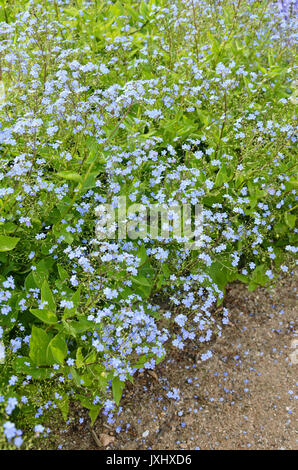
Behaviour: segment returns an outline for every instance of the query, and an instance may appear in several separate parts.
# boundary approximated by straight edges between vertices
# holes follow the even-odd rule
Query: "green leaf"
[[[52,362],[52,357],[47,354],[48,347],[51,340],[51,338],[44,330],[33,325],[32,328],[30,340],[30,351],[29,356],[35,364],[39,366],[44,365],[50,365]]]
[[[79,394],[77,394],[77,398],[79,399],[81,405],[84,407],[89,409],[92,408],[93,404],[91,399],[90,401],[90,398],[84,396]]]
[[[22,358],[17,358],[13,363],[13,367],[16,372],[31,376],[35,379],[44,379],[49,378],[52,373],[52,368],[39,368],[34,366],[31,362],[29,357],[20,357]]]
[[[10,221],[0,225],[2,225],[1,229],[2,228],[4,232],[5,233],[10,233],[15,232],[18,228],[18,226],[14,224],[14,223]]]
[[[142,0],[140,4],[140,12],[143,18],[144,19],[148,18],[147,17],[148,8],[145,2]]]
[[[41,289],[41,301],[44,302],[45,302],[46,300],[48,309],[55,312],[56,310],[56,305],[54,297],[46,279],[43,282]]]
[[[133,292],[140,296],[144,298],[148,298],[150,295],[152,288],[152,283],[148,282],[150,281],[145,278],[141,278],[141,277],[137,279],[132,279],[132,281],[139,287],[135,287],[133,288]]]
[[[65,421],[67,420],[69,409],[69,399],[67,395],[63,395],[61,399],[57,401],[57,404],[60,410]]]
[[[66,308],[65,306],[65,312],[63,315],[63,320],[65,320],[72,317],[77,314],[77,309],[79,305],[80,301],[80,293],[81,289],[80,286],[76,292],[75,292],[71,298],[72,303],[73,301],[74,307],[70,308]]]
[[[44,259],[42,259],[42,260],[38,262],[36,266],[36,270],[32,271],[33,278],[35,283],[39,289],[41,289],[43,284],[44,280],[48,278],[49,274],[50,263]]]
[[[137,257],[140,258],[140,265],[143,265],[146,261],[148,257],[147,254],[146,249],[144,245],[142,245],[138,251],[137,253]]]
[[[30,309],[30,312],[36,317],[45,323],[50,324],[55,324],[58,320],[57,316],[51,311],[47,309]]]
[[[56,173],[56,175],[64,179],[70,180],[78,182],[82,182],[82,176],[75,172],[69,171],[63,171]]]
[[[250,282],[248,286],[248,290],[251,291],[252,291],[256,290],[259,286],[259,285],[253,282]]]
[[[163,264],[162,266],[162,270],[166,278],[168,278],[169,277],[171,273],[169,268],[167,264]]]
[[[95,172],[90,173],[84,182],[82,186],[81,190],[85,190],[90,189],[96,186],[97,177],[99,173],[101,173],[105,171],[105,169],[104,165],[100,165],[100,168]]]
[[[94,350],[86,356],[85,361],[86,364],[93,363],[96,361],[96,353]]]
[[[79,375],[74,367],[70,367],[70,372],[73,379],[76,385],[76,386],[80,387],[81,385],[81,379]]]
[[[70,321],[65,321],[65,319],[63,319],[63,325],[68,334],[70,334],[74,337],[76,338],[78,334],[80,334],[90,330],[94,325],[91,321],[89,321],[85,318],[81,317],[77,322],[76,320]]]
[[[79,287],[76,292],[75,292],[71,298],[71,299],[73,302],[75,307],[77,308],[79,306],[80,300],[80,296],[81,288]]]
[[[92,427],[96,419],[97,418],[101,408],[101,405],[93,405],[89,410],[89,416],[91,420],[91,425]]]
[[[293,228],[295,227],[296,217],[294,214],[286,213],[285,216],[285,221],[288,226],[288,227]]]
[[[251,280],[253,281],[249,284],[252,286],[256,284],[263,286],[267,284],[268,283],[268,279],[265,273],[266,267],[264,264],[260,264],[262,265],[257,266],[252,273]]]
[[[288,231],[287,226],[285,223],[280,222],[274,225],[274,231],[279,235],[283,235]]]
[[[226,167],[223,165],[217,174],[215,181],[215,185],[218,186],[222,186],[223,183],[227,182],[229,178],[228,179],[227,171]]]
[[[20,239],[20,238],[1,235],[0,236],[0,252],[4,252],[13,250],[16,246]]]
[[[286,182],[286,190],[298,189],[298,181],[297,179],[293,179]]]
[[[164,275],[161,273],[159,273],[157,277],[157,282],[156,286],[157,290],[159,290],[163,284],[164,282]]]
[[[234,272],[223,265],[218,261],[214,261],[210,267],[205,267],[206,271],[214,281],[221,290],[225,289],[226,285],[237,277],[235,273]]]
[[[45,273],[41,272],[33,271],[32,274],[33,279],[38,288],[41,289],[42,285],[44,281],[47,277]]]
[[[139,357],[137,362],[136,363],[135,365],[134,363],[134,368],[140,369],[138,368],[143,368],[145,363],[146,363],[149,357],[146,355],[142,355],[144,356]]]
[[[112,389],[113,397],[117,405],[119,405],[120,400],[122,396],[124,386],[124,382],[123,382],[118,378],[120,377],[114,377],[112,381]]]
[[[61,280],[64,282],[68,277],[68,273],[62,266],[58,264],[57,266],[59,275]]]
[[[152,282],[149,281],[151,280],[141,276],[140,277],[134,278],[132,278],[132,281],[137,284],[143,286],[150,287],[152,286]]]
[[[83,366],[84,364],[84,358],[82,352],[82,347],[79,347],[76,352],[76,366],[79,368]]]
[[[59,333],[51,340],[49,344],[48,351],[58,363],[63,364],[64,360],[67,355],[67,346],[66,344],[64,335],[61,333]]]
[[[30,272],[26,278],[25,281],[25,288],[28,293],[30,289],[38,288],[38,286],[35,282],[33,275],[33,272]]]

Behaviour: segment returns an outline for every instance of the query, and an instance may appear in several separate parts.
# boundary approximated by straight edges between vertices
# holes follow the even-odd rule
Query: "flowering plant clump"
[[[169,344],[182,350],[188,339],[199,339],[202,361],[213,355],[208,343],[228,321],[228,310],[217,312],[216,307],[223,301],[225,285],[235,279],[249,284],[249,289],[270,285],[281,271],[289,272],[294,264],[296,189],[295,133],[296,71],[294,56],[297,1],[152,0],[148,1],[20,0],[0,3],[0,183],[0,444],[4,448],[30,447],[37,437],[49,435],[47,415],[57,408],[67,420],[69,400],[77,400],[89,410],[92,424],[101,410],[112,421],[125,384],[138,370],[152,369],[164,358]],[[96,237],[97,207],[106,203],[119,212],[119,198],[125,198],[127,207],[158,205],[170,214],[175,205],[201,205],[202,220],[199,244],[193,249],[172,234],[152,236],[148,229],[142,237]],[[137,224],[138,215],[130,213],[129,220]]]

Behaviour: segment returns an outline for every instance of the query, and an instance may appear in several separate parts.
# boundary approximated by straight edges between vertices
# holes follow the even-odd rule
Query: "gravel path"
[[[225,327],[223,335],[213,343],[213,357],[205,362],[197,362],[197,344],[192,344],[185,351],[173,353],[155,372],[139,374],[133,387],[129,385],[120,404],[123,409],[113,425],[108,426],[100,417],[93,427],[101,445],[97,443],[87,424],[88,419],[79,425],[79,418],[86,416],[83,410],[75,410],[73,420],[68,429],[62,433],[59,441],[65,449],[163,449],[297,449],[297,411],[295,407],[297,396],[298,343],[297,334],[297,309],[295,279],[281,280],[278,287],[272,290],[260,289],[250,293],[243,284],[233,284],[227,291],[225,302],[231,313],[231,323]],[[168,390],[178,389],[179,400],[167,398]]]

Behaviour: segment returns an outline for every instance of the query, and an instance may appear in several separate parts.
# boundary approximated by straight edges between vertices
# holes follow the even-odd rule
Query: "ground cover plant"
[[[228,310],[217,312],[227,284],[235,279],[248,284],[251,290],[274,283],[279,273],[289,271],[294,266],[297,175],[295,144],[296,65],[296,1],[217,0],[84,1],[80,0],[20,1],[1,1],[0,18],[0,153],[0,445],[5,449],[38,446],[38,438],[50,434],[50,417],[58,411],[67,419],[70,401],[78,401],[88,409],[92,424],[101,411],[112,423],[127,379],[132,382],[136,371],[153,368],[163,360],[170,344],[182,351],[186,342],[197,337],[202,345],[201,360],[206,360],[213,354],[207,343],[228,323]],[[171,232],[153,237],[149,230],[142,236],[97,236],[98,206],[106,203],[119,212],[119,198],[125,199],[127,208],[137,203],[145,207],[158,204],[173,218],[176,204],[200,205],[202,211],[200,241],[195,250],[188,247],[183,233],[179,240]],[[138,233],[138,211],[127,216],[134,232]]]

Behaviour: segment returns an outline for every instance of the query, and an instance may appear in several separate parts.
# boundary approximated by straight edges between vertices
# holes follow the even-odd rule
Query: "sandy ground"
[[[250,293],[243,284],[234,284],[229,287],[224,304],[230,311],[231,323],[225,327],[222,337],[217,339],[212,345],[213,357],[204,363],[197,360],[198,345],[194,342],[184,351],[170,353],[167,360],[152,373],[145,372],[137,377],[134,386],[129,384],[120,403],[122,410],[114,424],[109,425],[100,416],[93,427],[98,440],[90,430],[86,413],[78,408],[73,410],[72,418],[67,430],[61,430],[59,441],[63,449],[124,449],[128,450],[141,449],[188,449],[297,449],[297,387],[298,353],[296,284],[294,279],[285,279],[273,290],[259,289]],[[179,390],[179,399],[169,399],[166,394],[175,387]]]

